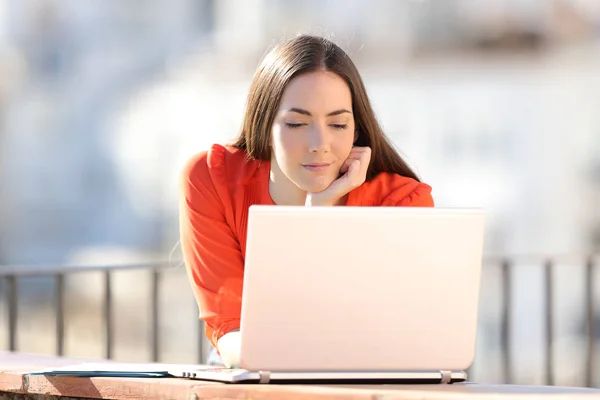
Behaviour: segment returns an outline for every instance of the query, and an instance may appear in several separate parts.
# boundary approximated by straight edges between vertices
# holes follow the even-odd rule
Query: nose
[[[309,147],[309,151],[312,153],[325,152],[323,153],[329,152],[330,148],[330,139],[329,135],[325,129],[319,126],[314,126],[314,128],[310,130],[308,143]]]

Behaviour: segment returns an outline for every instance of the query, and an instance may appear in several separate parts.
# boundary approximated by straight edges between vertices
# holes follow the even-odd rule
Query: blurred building
[[[115,143],[111,122],[121,114],[137,113],[152,101],[153,92],[177,95],[175,81],[189,79],[197,99],[218,95],[218,85],[227,85],[241,100],[254,66],[268,45],[298,32],[322,33],[338,41],[358,62],[368,82],[382,69],[390,71],[382,85],[396,86],[399,92],[405,92],[412,81],[420,85],[415,96],[423,96],[422,113],[430,109],[446,122],[437,127],[417,116],[414,128],[382,116],[392,136],[403,134],[402,141],[414,142],[423,154],[417,166],[427,170],[429,179],[436,182],[440,199],[459,204],[460,196],[454,196],[440,183],[447,180],[441,169],[455,168],[454,176],[475,173],[485,161],[487,174],[495,176],[496,184],[476,188],[496,198],[497,218],[506,222],[491,230],[498,251],[548,251],[565,238],[549,239],[553,245],[536,245],[536,231],[548,216],[524,218],[517,211],[528,208],[511,191],[526,193],[526,199],[549,198],[536,190],[536,179],[549,176],[547,163],[558,166],[539,152],[542,141],[549,150],[553,141],[545,131],[544,115],[515,106],[514,99],[527,107],[544,107],[544,84],[535,72],[554,73],[552,64],[528,55],[522,67],[510,61],[517,54],[537,54],[567,43],[578,46],[596,37],[600,19],[599,8],[594,1],[496,0],[482,3],[474,0],[400,2],[381,0],[376,7],[357,0],[343,2],[229,1],[108,1],[98,4],[64,1],[4,1],[0,41],[22,60],[24,79],[4,102],[2,155],[5,221],[3,256],[6,262],[64,261],[69,251],[80,246],[115,245],[162,253],[173,239],[172,197],[154,196],[173,176],[160,175],[165,162],[179,166],[180,143],[203,127],[198,120],[174,137],[169,134],[171,119],[162,118],[161,131],[140,139],[125,155],[113,145],[127,140],[127,127],[120,131]],[[212,132],[202,133],[208,141],[234,136],[237,126],[210,121]],[[560,164],[585,182],[579,169],[593,169],[572,157],[565,157]],[[571,65],[581,56],[595,57],[596,51],[592,46],[570,57]],[[588,110],[574,109],[565,113],[565,118],[586,118]],[[491,64],[477,56],[480,52],[505,55]],[[578,235],[564,247],[582,246],[586,240]],[[514,227],[522,223],[518,229],[533,231],[515,240]],[[594,95],[575,86],[574,91],[594,102]],[[126,194],[146,181],[143,195]],[[557,199],[557,203],[580,209],[587,206]],[[463,99],[443,99],[445,89]],[[387,109],[385,96],[394,97],[383,90],[380,108]],[[154,115],[141,115],[147,122],[161,117]],[[564,150],[560,139],[556,139],[556,152]],[[579,128],[570,138],[586,136]],[[583,130],[598,129],[593,120]],[[567,208],[564,219],[576,221]],[[417,130],[436,131],[419,137]],[[565,196],[568,191],[558,186],[555,190]],[[211,85],[212,77],[220,77],[219,84]],[[542,212],[543,208],[533,205],[531,210]],[[440,101],[431,105],[430,95]],[[595,231],[594,225],[581,230]]]

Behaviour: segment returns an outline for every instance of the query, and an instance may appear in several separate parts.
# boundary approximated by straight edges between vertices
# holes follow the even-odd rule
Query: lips
[[[308,170],[312,172],[319,172],[324,171],[332,165],[331,163],[311,163],[309,164],[303,164],[303,167]]]

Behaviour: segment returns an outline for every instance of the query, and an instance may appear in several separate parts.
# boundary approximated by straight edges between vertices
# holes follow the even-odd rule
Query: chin
[[[333,180],[324,177],[320,179],[313,179],[304,181],[302,185],[299,185],[304,191],[312,193],[317,193],[323,191],[328,188],[331,184]]]

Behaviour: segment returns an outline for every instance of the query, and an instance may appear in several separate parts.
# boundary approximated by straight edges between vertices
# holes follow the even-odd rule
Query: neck
[[[269,192],[272,199],[277,205],[305,205],[307,193],[298,187],[285,176],[274,159],[272,159],[271,164],[269,184]]]

